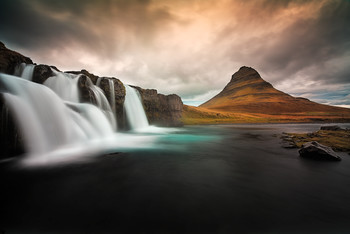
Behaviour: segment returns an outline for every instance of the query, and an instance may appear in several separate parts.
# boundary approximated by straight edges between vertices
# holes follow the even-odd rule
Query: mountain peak
[[[233,74],[230,82],[238,82],[252,80],[262,80],[262,79],[259,73],[254,69],[252,67],[242,66],[238,71]]]

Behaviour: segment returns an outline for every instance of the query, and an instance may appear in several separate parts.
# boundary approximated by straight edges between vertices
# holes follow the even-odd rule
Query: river
[[[142,143],[119,144],[124,146],[110,150],[105,154],[67,163],[51,164],[44,166],[18,166],[15,160],[0,163],[1,206],[0,229],[3,233],[104,233],[127,232],[152,232],[181,233],[185,232],[254,233],[335,233],[350,232],[350,155],[341,152],[342,162],[321,162],[299,158],[298,149],[286,149],[281,147],[281,141],[279,137],[282,132],[311,132],[319,129],[321,124],[243,124],[241,125],[220,125],[194,126],[156,131],[134,133],[133,136],[148,140]],[[342,127],[350,127],[343,123]]]

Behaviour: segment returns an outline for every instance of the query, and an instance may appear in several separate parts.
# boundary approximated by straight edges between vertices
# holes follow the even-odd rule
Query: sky
[[[275,88],[295,96],[305,97],[320,103],[350,107],[350,0],[169,0],[30,0],[1,0],[0,15],[0,40],[9,48],[30,57],[35,63],[54,65],[63,71],[85,69],[99,76],[111,76],[119,78],[122,82],[147,88],[153,88],[164,94],[178,93],[186,104],[195,105],[201,104],[220,92],[230,80],[232,75],[242,66],[254,67],[265,80],[271,83]]]

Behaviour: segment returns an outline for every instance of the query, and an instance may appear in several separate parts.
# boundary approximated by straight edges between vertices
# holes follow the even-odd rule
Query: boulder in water
[[[42,84],[50,77],[54,75],[50,66],[41,64],[40,65],[36,65],[34,69],[32,81],[37,83]]]
[[[313,142],[309,142],[305,143],[299,151],[300,156],[306,158],[314,159],[317,160],[336,161],[340,161],[341,159],[331,148],[321,144],[315,141],[311,141]]]

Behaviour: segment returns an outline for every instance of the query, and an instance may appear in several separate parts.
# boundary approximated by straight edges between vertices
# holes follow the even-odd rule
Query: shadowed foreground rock
[[[340,161],[341,159],[331,148],[318,143],[319,142],[314,141],[313,142],[309,142],[305,143],[299,151],[299,153],[301,157],[313,159],[317,160],[334,161]]]
[[[333,126],[321,126],[320,130],[335,131],[336,131],[345,130],[340,127],[336,125],[331,125]]]

